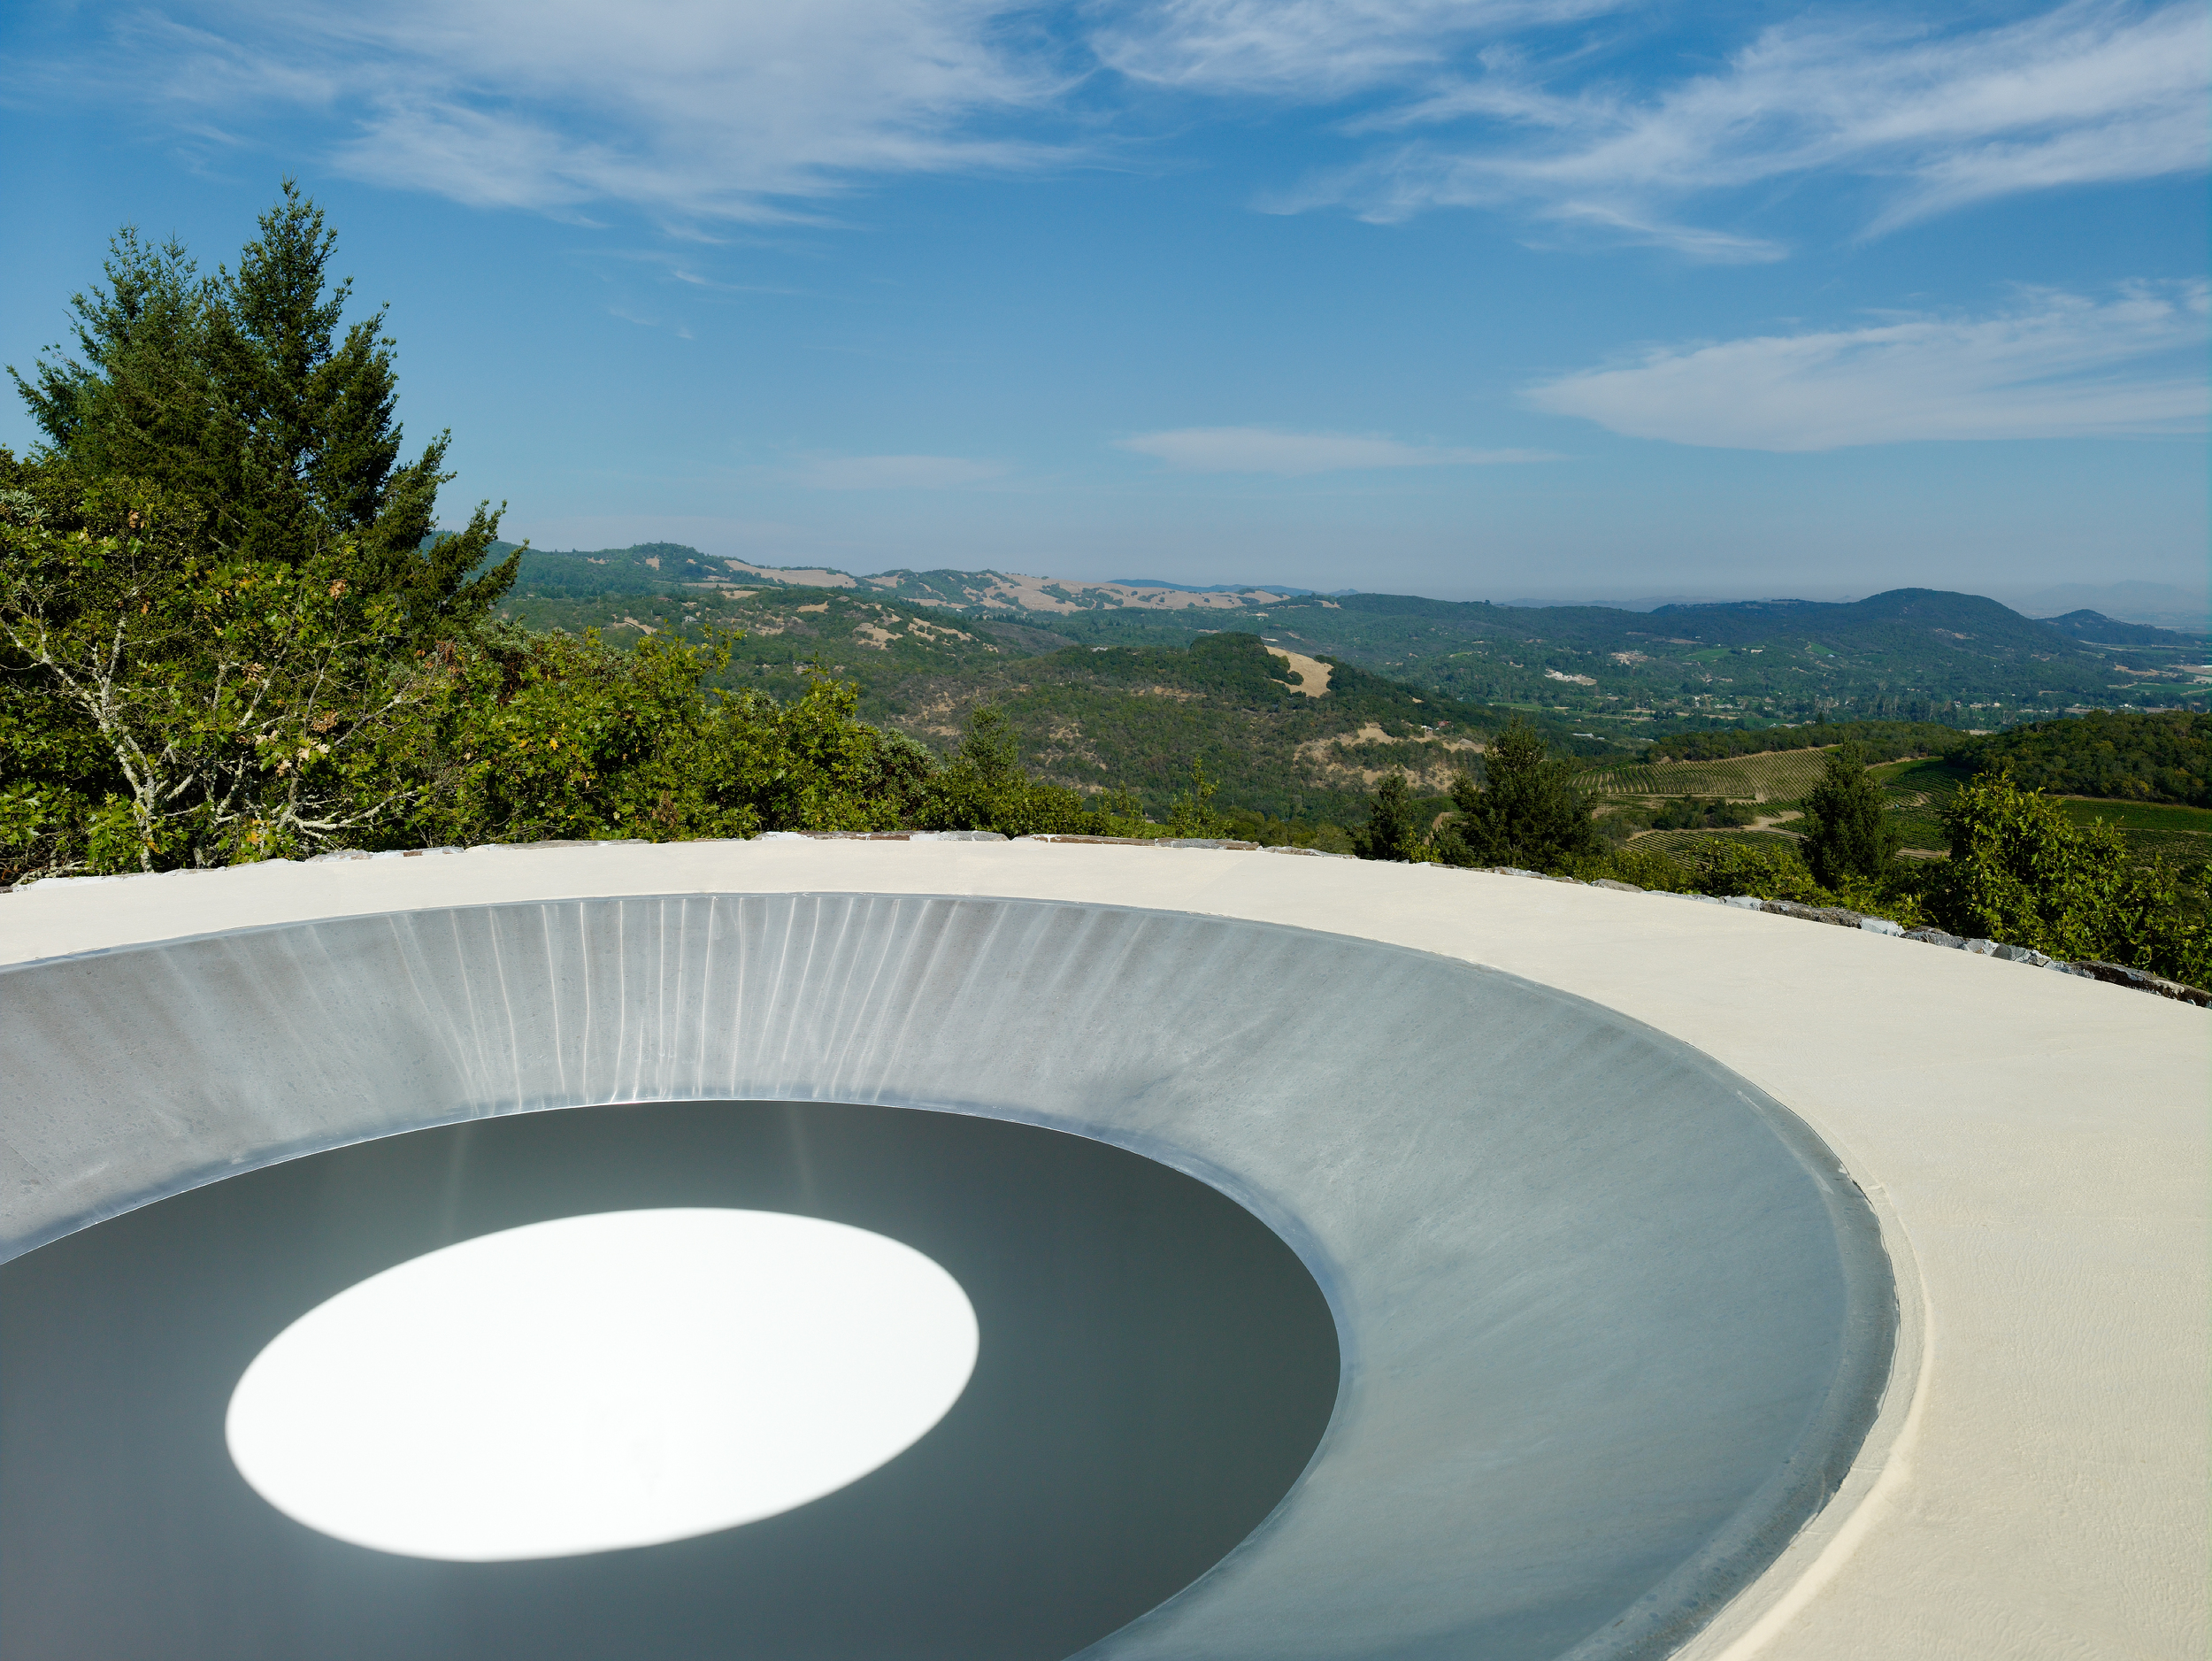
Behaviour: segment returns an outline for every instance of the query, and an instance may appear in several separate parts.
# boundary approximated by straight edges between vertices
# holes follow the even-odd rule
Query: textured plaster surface
[[[1895,1382],[1857,1469],[1793,1547],[1684,1653],[1699,1657],[2198,1657],[2206,1642],[2206,1116],[2212,1019],[2200,1010],[2049,972],[1750,911],[1508,877],[1256,853],[1021,843],[769,842],[665,847],[497,850],[36,888],[0,899],[0,963],[282,922],[452,905],[638,894],[895,893],[1023,896],[1256,920],[1379,941],[1492,966],[1601,1004],[1687,1042],[1787,1104],[1840,1156],[1884,1219],[1905,1319]]]

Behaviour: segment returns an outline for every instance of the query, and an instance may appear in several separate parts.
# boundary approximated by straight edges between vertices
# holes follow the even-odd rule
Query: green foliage
[[[1814,905],[1836,904],[1834,897],[1816,879],[1794,848],[1770,839],[1756,840],[1713,838],[1694,845],[1682,858],[1692,873],[1691,891],[1722,896],[1746,895]]]
[[[1354,852],[1354,836],[1337,823],[1306,819],[1292,820],[1244,810],[1230,810],[1225,816],[1225,835],[1267,847],[1302,847],[1347,856]]]
[[[1422,831],[1405,773],[1393,770],[1379,781],[1370,804],[1366,823],[1352,833],[1352,851],[1362,859],[1408,862],[1417,858]]]
[[[1225,839],[1233,834],[1230,822],[1210,806],[1217,788],[1208,777],[1202,763],[1193,763],[1191,788],[1178,796],[1171,806],[1167,829],[1172,837],[1196,839]]]
[[[1951,855],[1930,874],[1924,904],[1939,926],[1953,933],[2026,946],[2060,958],[2108,960],[2200,983],[2208,973],[2202,880],[2188,884],[2164,861],[2131,866],[2121,834],[2106,825],[2078,826],[2041,792],[2022,790],[2002,769],[1975,776],[1942,809]]]
[[[408,751],[443,689],[433,665],[405,650],[407,634],[396,600],[355,587],[350,548],[339,543],[308,559],[248,561],[206,540],[196,508],[130,480],[103,480],[80,497],[67,474],[0,460],[13,484],[0,498],[0,670],[10,745],[0,756],[6,865],[14,879],[81,867],[99,872],[216,865],[304,850],[392,822],[411,792],[388,765]]]
[[[1648,826],[1655,829],[1691,829],[1740,827],[1753,823],[1753,805],[1717,797],[1687,796],[1665,800],[1651,816]]]
[[[1878,721],[1820,722],[1754,730],[1726,729],[1677,734],[1653,741],[1643,760],[1717,760],[1745,755],[1848,744],[1857,746],[1864,761],[1881,761],[1940,753],[1968,737],[1961,729],[1932,722]]]
[[[1564,873],[1586,881],[1609,880],[1647,889],[1680,893],[1695,892],[1695,871],[1663,850],[1630,843],[1571,859]]]
[[[1714,836],[1665,849],[1634,843],[1571,861],[1567,873],[1588,881],[1609,878],[1645,888],[1726,897],[1743,896],[1824,907],[1834,906],[1895,921],[1909,928],[1925,920],[1913,889],[1913,873],[1893,869],[1878,882],[1851,875],[1836,888],[1819,883],[1793,843],[1781,837],[1763,835],[1755,837]]]
[[[1456,816],[1437,836],[1438,852],[1444,863],[1459,865],[1509,865],[1549,872],[1563,871],[1573,860],[1599,853],[1603,842],[1592,819],[1592,804],[1578,783],[1575,763],[1548,757],[1546,741],[1531,725],[1516,718],[1494,736],[1484,757],[1486,781],[1480,786],[1465,774],[1452,788]]]
[[[1828,753],[1824,776],[1802,801],[1806,827],[1805,857],[1816,881],[1832,889],[1855,879],[1863,883],[1879,882],[1901,842],[1901,830],[1888,814],[1884,791],[1866,770],[1864,755],[1855,745],[1847,744]]]
[[[980,706],[971,711],[963,740],[950,761],[931,782],[919,805],[916,821],[919,828],[995,830],[1009,836],[1044,834],[1103,834],[1094,827],[1082,798],[1072,790],[1033,781],[1019,764],[1016,734],[1002,711]]]
[[[105,286],[73,297],[77,358],[50,347],[30,380],[9,372],[47,439],[42,459],[68,471],[83,488],[97,478],[127,477],[161,494],[179,527],[204,542],[211,554],[251,565],[314,564],[341,575],[365,600],[390,596],[403,628],[419,643],[467,629],[512,582],[514,559],[472,575],[495,538],[498,515],[480,506],[465,532],[435,536],[435,503],[449,436],[439,434],[413,462],[402,463],[396,366],[380,311],[341,329],[350,283],[327,275],[334,242],[319,211],[288,180],[233,271],[204,278],[180,245],[148,246],[128,227],[111,241]],[[188,506],[201,519],[193,527],[176,518]]]
[[[645,642],[634,652],[608,647],[595,637],[534,636],[502,630],[451,662],[453,692],[437,731],[420,750],[422,785],[403,834],[409,843],[626,838],[657,841],[755,834],[768,830],[888,830],[904,823],[923,794],[933,765],[925,751],[856,722],[851,688],[821,677],[800,699],[784,704],[749,690],[710,696],[702,683],[721,665],[722,643]]]
[[[1946,750],[1946,760],[1981,770],[2004,769],[2022,788],[2070,795],[2212,807],[2212,715],[2178,711],[2151,713],[2093,711],[2080,717],[2035,724],[1954,744]]]

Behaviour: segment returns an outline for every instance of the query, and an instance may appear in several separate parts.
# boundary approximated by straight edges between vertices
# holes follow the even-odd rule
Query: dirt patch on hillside
[[[1310,741],[1299,746],[1296,753],[1301,760],[1325,765],[1330,752],[1368,744],[1417,744],[1449,751],[1480,753],[1486,748],[1483,742],[1467,738],[1440,735],[1395,739],[1377,723],[1366,723],[1355,732]]]
[[[759,566],[734,558],[725,558],[723,563],[732,569],[773,581],[804,587],[849,588],[856,586],[855,579],[846,573],[823,569],[780,569]]]
[[[1286,662],[1291,671],[1302,679],[1292,689],[1310,697],[1324,696],[1329,688],[1333,666],[1310,657],[1271,645],[1271,654]]]
[[[1317,781],[1342,788],[1356,783],[1358,788],[1371,789],[1392,771],[1404,772],[1417,790],[1432,795],[1447,791],[1460,774],[1469,770],[1466,757],[1481,752],[1486,746],[1471,739],[1435,735],[1395,739],[1377,724],[1368,723],[1355,732],[1300,744],[1295,756]]]

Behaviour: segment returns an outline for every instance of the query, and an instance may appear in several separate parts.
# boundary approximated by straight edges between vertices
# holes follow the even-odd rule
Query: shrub
[[[1639,888],[1679,893],[1694,891],[1694,872],[1663,850],[1628,844],[1573,860],[1566,873],[1586,881],[1606,880],[1625,882]]]
[[[1083,799],[1073,790],[1033,781],[1018,763],[1017,734],[1002,711],[980,705],[971,712],[962,741],[951,759],[924,790],[914,821],[918,828],[992,830],[1010,836],[1057,833],[1100,834]]]
[[[1720,896],[1744,895],[1817,905],[1835,903],[1832,895],[1817,880],[1793,847],[1773,842],[1715,838],[1692,845],[1685,858],[1693,872],[1693,891]]]
[[[1717,797],[1709,799],[1692,796],[1669,799],[1662,804],[1650,819],[1651,829],[1734,828],[1751,825],[1754,816],[1753,805]]]
[[[2207,977],[2207,952],[2200,878],[2193,896],[2170,864],[2131,867],[2119,831],[2101,823],[2078,827],[2042,792],[2021,790],[2006,771],[1976,775],[1941,810],[1951,853],[1928,877],[1924,904],[1939,926],[1954,933],[2023,945],[2063,958],[2113,961],[2193,982]]]

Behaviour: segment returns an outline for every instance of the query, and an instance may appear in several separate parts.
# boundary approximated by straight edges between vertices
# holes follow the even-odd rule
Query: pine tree
[[[435,504],[450,435],[441,432],[412,462],[403,462],[395,358],[381,310],[342,329],[351,282],[328,276],[335,240],[319,209],[288,180],[232,271],[204,278],[180,244],[148,245],[128,227],[111,242],[104,288],[73,296],[77,358],[50,347],[31,381],[8,371],[47,439],[38,459],[83,478],[134,477],[202,511],[202,534],[217,551],[244,561],[303,564],[342,556],[350,585],[369,594],[391,596],[413,638],[442,638],[472,628],[513,582],[518,556],[475,576],[497,533],[498,512],[480,504],[464,532],[435,536]]]
[[[1418,830],[1406,774],[1394,770],[1380,780],[1370,805],[1369,822],[1353,833],[1354,852],[1363,859],[1407,862],[1412,859]]]
[[[1816,880],[1824,888],[1836,888],[1854,876],[1870,881],[1882,878],[1900,844],[1900,829],[1888,816],[1880,789],[1866,769],[1862,750],[1847,743],[1827,753],[1823,778],[1805,797],[1801,807],[1809,827],[1804,852]]]
[[[1547,742],[1531,725],[1517,715],[1495,735],[1484,756],[1486,781],[1479,786],[1471,776],[1463,774],[1452,789],[1457,815],[1440,836],[1440,850],[1446,863],[1464,865],[1508,865],[1544,871],[1558,871],[1577,857],[1597,853],[1601,844],[1586,794],[1575,783],[1573,763],[1548,757]]]

